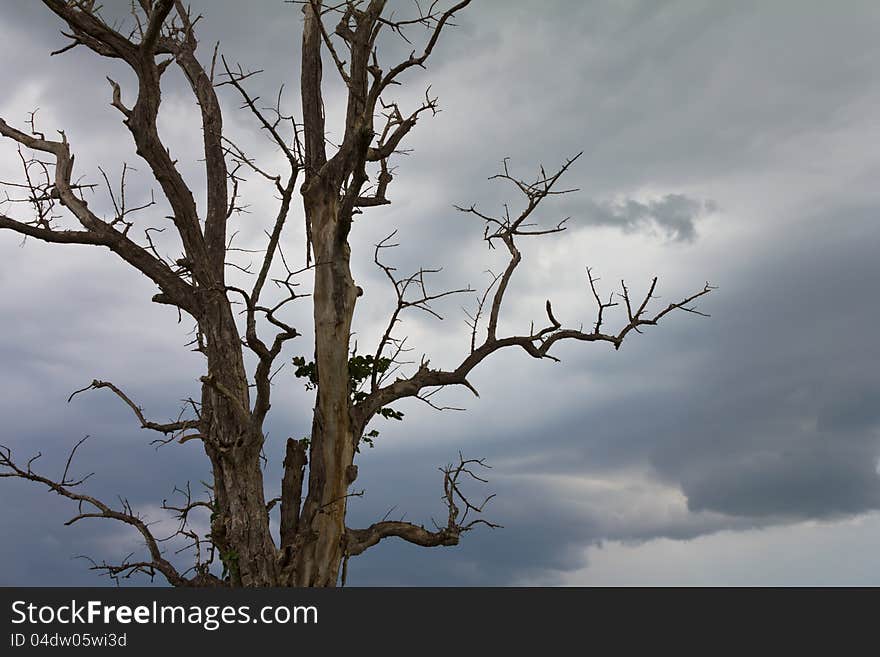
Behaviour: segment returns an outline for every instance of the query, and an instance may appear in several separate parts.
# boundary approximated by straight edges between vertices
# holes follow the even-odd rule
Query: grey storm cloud
[[[593,203],[592,208],[587,210],[585,223],[589,225],[617,227],[626,232],[635,232],[641,230],[655,230],[672,240],[685,241],[693,241],[696,237],[696,222],[706,213],[718,211],[717,203],[710,201],[700,201],[681,194],[668,194],[659,199],[642,202],[630,199],[620,202]]]
[[[596,317],[583,267],[601,272],[603,296],[623,277],[636,290],[660,275],[659,308],[709,281],[720,286],[699,306],[710,318],[680,314],[629,338],[618,353],[604,345],[562,345],[559,364],[502,352],[473,375],[480,399],[465,391],[442,391],[443,402],[469,411],[438,413],[416,402],[404,404],[405,422],[382,422],[376,447],[360,454],[358,484],[366,493],[352,501],[350,525],[364,526],[386,515],[427,523],[443,514],[439,468],[461,451],[494,466],[473,494],[497,493],[486,513],[504,529],[471,531],[455,549],[427,550],[393,540],[351,561],[349,581],[356,585],[503,585],[537,581],[565,584],[590,562],[588,555],[597,546],[711,538],[716,550],[732,534],[759,544],[766,531],[796,535],[791,523],[864,517],[880,508],[880,388],[876,298],[880,157],[877,132],[880,7],[856,2],[846,12],[830,4],[793,2],[559,2],[477,2],[444,38],[429,66],[394,91],[403,108],[419,105],[428,84],[443,111],[418,122],[388,193],[393,205],[358,216],[352,234],[353,274],[365,293],[356,315],[358,344],[368,345],[383,329],[392,293],[372,261],[373,245],[397,228],[400,246],[387,257],[401,271],[443,266],[431,285],[480,288],[505,260],[481,241],[483,227],[452,207],[474,203],[488,212],[518,208],[514,189],[489,179],[507,157],[517,176],[585,151],[564,181],[580,191],[549,200],[536,220],[549,225],[571,215],[569,232],[525,243],[501,329],[518,331],[541,319],[547,298],[567,324],[590,326]],[[59,474],[71,445],[89,433],[74,464],[97,497],[123,496],[152,517],[176,487],[208,477],[208,464],[194,443],[157,448],[113,395],[95,391],[65,400],[95,377],[116,382],[155,419],[176,417],[185,398],[196,393],[202,362],[187,346],[192,325],[152,303],[153,287],[104,251],[40,244],[0,232],[0,441],[22,456],[43,452],[35,467]],[[42,131],[65,130],[77,155],[77,172],[99,182],[98,164],[114,176],[128,161],[132,198],[148,198],[151,184],[110,101],[105,75],[118,79],[126,97],[135,92],[123,67],[78,48],[58,58],[47,55],[64,43],[57,22],[37,1],[3,3],[0,55],[17,64],[0,70],[0,117],[19,126],[36,107]],[[135,537],[112,524],[61,526],[74,510],[63,499],[23,482],[1,482],[0,584],[102,584],[75,555],[107,560],[140,548]],[[240,2],[203,2],[202,57],[217,40],[230,60],[265,73],[251,79],[255,93],[273,99],[281,82],[296,89],[299,13],[281,0],[264,0],[241,12]],[[275,496],[284,437],[307,435],[313,399],[287,368],[277,375],[266,450],[267,495]],[[169,70],[160,128],[200,199],[199,134],[185,80]],[[473,295],[438,305],[445,322],[407,314],[401,327],[438,366],[458,362],[469,342],[460,307],[472,308]],[[271,166],[276,155],[224,88],[225,124],[247,150]],[[260,237],[272,192],[249,179],[243,187],[252,212],[233,218],[243,248]],[[335,139],[341,90],[328,83],[328,138]],[[15,149],[0,142],[0,180],[17,176]],[[291,310],[291,322],[307,331],[310,308],[306,300]],[[384,61],[410,54],[406,42],[388,39]],[[301,229],[283,246],[292,259],[302,257]],[[310,353],[308,334],[291,344],[290,356]],[[107,194],[97,190],[89,205],[110,213]],[[816,561],[833,582],[835,558]],[[622,319],[618,306],[606,317],[610,327]],[[129,4],[105,2],[121,16]],[[283,97],[296,114],[296,93]]]

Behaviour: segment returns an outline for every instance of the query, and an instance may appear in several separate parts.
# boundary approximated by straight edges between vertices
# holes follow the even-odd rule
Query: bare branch
[[[77,186],[71,182],[74,161],[66,137],[61,131],[61,141],[53,141],[37,136],[27,134],[8,125],[4,120],[0,118],[0,134],[32,150],[51,154],[55,157],[53,183],[51,194],[56,195],[60,203],[70,211],[85,229],[84,231],[55,231],[44,220],[41,225],[30,225],[4,216],[0,217],[0,227],[49,242],[87,244],[106,246],[157,284],[162,291],[162,297],[155,300],[174,304],[195,316],[199,314],[192,288],[172,271],[165,263],[134,242],[124,233],[98,218],[88,207],[87,203],[76,194]]]
[[[495,240],[502,240],[511,256],[501,276],[495,277],[489,289],[495,289],[488,315],[486,338],[479,346],[475,345],[476,330],[489,290],[485,293],[475,315],[471,317],[471,347],[468,356],[453,370],[433,370],[425,360],[411,377],[398,379],[383,387],[374,384],[369,395],[355,407],[355,415],[364,426],[380,408],[405,397],[422,398],[424,389],[456,385],[464,386],[476,393],[467,378],[471,371],[486,358],[497,351],[509,347],[519,347],[534,358],[557,360],[549,351],[559,341],[607,342],[619,349],[626,335],[643,327],[656,325],[663,317],[675,309],[703,315],[690,304],[715,289],[707,283],[699,292],[670,305],[651,316],[647,315],[648,302],[654,297],[657,279],[653,279],[649,291],[639,305],[634,310],[624,283],[622,296],[628,310],[628,322],[615,333],[601,333],[604,310],[618,304],[602,302],[595,287],[596,280],[588,269],[589,285],[598,305],[598,317],[593,331],[588,333],[578,329],[564,328],[554,315],[550,300],[546,302],[547,326],[537,330],[533,326],[528,334],[498,337],[497,333],[502,306],[509,283],[523,257],[516,243],[516,237],[552,234],[565,230],[564,220],[547,229],[534,228],[527,220],[543,200],[553,195],[569,193],[573,189],[557,190],[554,185],[578,158],[579,154],[568,160],[551,176],[542,169],[536,181],[528,182],[511,176],[506,159],[501,173],[491,178],[511,181],[527,199],[524,209],[513,218],[505,205],[504,215],[498,218],[482,213],[473,206],[467,208],[457,207],[460,211],[477,216],[486,224],[485,239],[491,246]],[[392,314],[392,326],[397,317]]]
[[[380,258],[380,254],[383,249],[395,248],[397,244],[391,242],[397,232],[396,230],[376,245],[374,252],[374,262],[384,273],[394,288],[396,299],[396,304],[385,330],[380,340],[373,358],[373,366],[370,382],[371,391],[376,391],[381,381],[378,377],[380,372],[380,364],[386,347],[393,341],[392,334],[396,324],[400,321],[400,314],[408,308],[415,308],[423,311],[440,320],[444,319],[429,306],[431,302],[452,295],[473,292],[470,287],[459,289],[449,290],[434,294],[428,293],[425,283],[425,276],[434,273],[438,273],[440,269],[429,269],[421,268],[409,276],[402,278],[397,278],[395,274],[396,269],[383,263]],[[416,296],[407,298],[408,292],[411,288],[416,290]]]
[[[144,429],[148,429],[165,434],[183,434],[186,430],[199,428],[201,424],[199,420],[182,420],[166,423],[158,423],[147,420],[144,415],[141,407],[136,404],[121,390],[111,382],[93,380],[89,385],[72,393],[67,400],[69,404],[76,395],[88,390],[104,388],[109,389],[121,399],[131,409]],[[195,436],[187,436],[186,439],[191,439]],[[183,437],[180,442],[184,442]]]
[[[275,118],[271,121],[257,105],[258,97],[252,97],[241,84],[250,77],[262,72],[257,70],[246,74],[239,66],[237,71],[233,71],[229,66],[224,56],[220,56],[224,69],[225,81],[217,84],[216,86],[231,85],[241,95],[245,105],[253,114],[288,160],[295,178],[301,164],[301,154],[297,137],[297,127],[292,118],[282,115],[280,111],[280,91],[279,94],[279,104],[274,108]],[[280,123],[286,119],[292,123],[294,134],[294,145],[290,146],[286,140],[282,137],[278,130]]]
[[[423,526],[401,521],[380,521],[365,529],[346,529],[345,542],[345,556],[356,556],[388,537],[397,537],[422,547],[452,546],[457,545],[461,534],[481,524],[493,528],[501,527],[482,518],[468,519],[470,513],[478,514],[495,495],[490,495],[480,504],[475,504],[461,491],[462,476],[484,483],[486,482],[473,471],[475,467],[489,468],[484,459],[464,459],[459,453],[459,461],[456,465],[451,464],[441,469],[443,473],[443,499],[447,507],[447,524],[432,531]]]
[[[442,30],[456,13],[470,4],[471,0],[462,0],[442,13],[436,20],[429,39],[421,55],[416,56],[414,51],[407,60],[394,67],[383,77],[377,87],[379,93],[389,85],[395,82],[397,77],[406,70],[415,66],[422,66],[431,54],[439,39]],[[421,18],[420,22],[433,19],[434,14],[430,14]],[[394,26],[393,21],[383,21],[388,25]],[[401,27],[405,23],[398,23],[397,28]]]
[[[76,492],[70,489],[85,480],[69,481],[67,476],[73,452],[68,460],[64,475],[59,482],[38,474],[32,470],[31,465],[35,459],[31,459],[23,468],[13,461],[11,450],[0,444],[0,478],[18,478],[43,484],[55,493],[79,503],[81,508],[84,503],[96,510],[92,512],[80,512],[64,524],[69,525],[86,518],[106,518],[116,520],[134,527],[141,535],[145,542],[152,561],[140,563],[147,564],[164,575],[170,584],[177,586],[186,585],[186,581],[178,572],[171,563],[164,558],[155,538],[144,521],[133,513],[127,502],[123,502],[123,511],[117,511],[92,496]],[[83,442],[81,441],[74,447],[74,451]]]
[[[403,139],[415,125],[419,116],[422,112],[430,110],[434,116],[438,113],[437,98],[430,98],[430,86],[426,91],[424,103],[407,117],[403,118],[397,103],[382,104],[385,110],[386,124],[379,137],[377,146],[367,151],[367,161],[380,161],[388,158],[396,150]]]

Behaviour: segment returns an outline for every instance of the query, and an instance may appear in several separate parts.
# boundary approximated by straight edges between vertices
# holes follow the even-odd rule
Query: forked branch
[[[432,302],[453,295],[472,292],[470,287],[443,291],[435,293],[428,292],[426,285],[426,275],[440,273],[440,269],[420,268],[409,276],[399,277],[396,273],[396,268],[383,262],[380,256],[383,250],[398,247],[397,243],[392,242],[397,232],[396,230],[376,245],[374,252],[374,262],[383,272],[394,288],[395,296],[395,307],[373,357],[373,365],[370,380],[370,391],[376,391],[383,380],[380,376],[381,363],[390,344],[402,345],[402,341],[396,340],[393,336],[394,329],[404,311],[410,308],[418,309],[442,321],[443,317],[430,306]],[[400,353],[399,347],[390,357],[391,362],[395,364]],[[386,367],[384,376],[388,376]]]
[[[0,229],[8,229],[23,235],[53,243],[84,244],[106,246],[153,281],[162,290],[161,301],[173,304],[197,316],[198,312],[194,294],[190,285],[171,270],[166,263],[130,239],[125,228],[121,231],[116,228],[117,222],[107,223],[93,213],[78,192],[82,186],[72,180],[74,161],[66,136],[63,132],[59,132],[61,138],[57,141],[50,140],[33,129],[33,114],[31,118],[32,133],[28,134],[9,125],[0,117],[0,135],[34,151],[51,155],[54,160],[44,171],[48,177],[49,166],[54,169],[51,182],[44,185],[45,196],[54,204],[55,199],[79,221],[83,230],[57,230],[51,223],[51,218],[41,208],[42,196],[34,196],[36,216],[32,222],[22,221],[0,214]],[[31,192],[43,189],[30,182]]]
[[[71,525],[85,518],[103,518],[112,519],[134,527],[143,537],[150,557],[149,561],[130,563],[108,569],[111,574],[117,574],[134,569],[142,572],[152,570],[162,573],[172,586],[186,586],[187,581],[165,557],[159,547],[158,541],[142,518],[135,514],[128,501],[122,500],[122,510],[116,510],[94,497],[72,490],[77,486],[83,483],[88,477],[77,479],[70,477],[69,470],[73,455],[84,439],[76,444],[70,454],[63,474],[60,480],[54,480],[35,472],[32,468],[33,463],[41,456],[38,454],[30,459],[22,466],[13,460],[12,453],[8,447],[0,445],[0,478],[18,478],[42,484],[54,492],[78,503],[80,511],[64,524]]]
[[[502,172],[491,178],[512,182],[525,198],[524,208],[514,216],[505,204],[502,216],[491,216],[474,207],[457,207],[462,212],[476,216],[485,223],[484,238],[492,248],[497,240],[504,244],[509,254],[508,264],[502,273],[493,277],[491,284],[478,301],[477,311],[469,315],[468,323],[471,328],[471,351],[454,370],[431,369],[427,360],[423,361],[416,372],[407,378],[399,378],[385,386],[374,386],[369,395],[354,408],[355,416],[365,425],[380,408],[405,397],[422,397],[425,389],[456,385],[464,386],[475,392],[468,380],[469,373],[491,354],[508,347],[518,347],[534,358],[559,360],[549,352],[556,343],[566,340],[586,342],[606,342],[619,349],[628,333],[656,324],[674,309],[704,316],[692,303],[714,289],[708,282],[697,292],[654,312],[648,312],[649,302],[656,297],[657,277],[653,278],[647,293],[637,304],[623,281],[620,296],[627,310],[626,323],[614,333],[603,331],[606,310],[617,305],[611,296],[608,302],[603,302],[596,288],[596,280],[588,268],[589,286],[598,307],[597,318],[591,331],[563,326],[557,317],[549,299],[545,305],[546,322],[542,328],[531,326],[527,334],[498,337],[498,328],[503,304],[513,275],[522,260],[522,254],[517,245],[517,238],[559,233],[566,229],[566,218],[549,227],[529,220],[545,198],[577,191],[573,189],[557,189],[556,183],[578,158],[579,154],[568,160],[551,175],[541,167],[538,179],[527,181],[513,176],[505,159]],[[481,344],[476,344],[477,327],[488,306],[486,334]],[[392,315],[392,327],[397,313]]]
[[[132,411],[140,423],[142,428],[151,430],[166,434],[180,434],[177,438],[179,443],[183,443],[194,438],[201,437],[196,434],[183,435],[187,430],[200,428],[200,420],[181,420],[165,423],[159,423],[147,420],[141,407],[134,402],[120,389],[111,382],[93,380],[89,385],[72,393],[67,400],[69,404],[76,395],[89,390],[104,388],[109,389],[121,399]]]
[[[493,528],[502,527],[483,518],[473,518],[472,515],[481,513],[494,494],[489,495],[479,504],[475,504],[462,490],[463,480],[469,479],[483,483],[488,481],[475,473],[475,468],[489,468],[484,459],[464,459],[460,453],[458,464],[450,464],[440,469],[443,474],[443,499],[447,509],[446,525],[441,526],[434,522],[435,530],[429,530],[423,526],[403,521],[382,520],[365,529],[346,529],[346,557],[358,555],[387,537],[397,537],[422,547],[450,546],[457,545],[461,534],[481,524]]]

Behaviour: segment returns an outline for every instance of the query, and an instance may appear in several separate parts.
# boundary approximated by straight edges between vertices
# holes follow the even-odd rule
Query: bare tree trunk
[[[211,534],[232,586],[271,586],[277,584],[277,567],[275,547],[270,533],[260,461],[263,434],[251,421],[247,378],[243,362],[240,338],[225,294],[217,294],[199,325],[205,336],[205,350],[208,360],[208,375],[202,379],[202,428],[207,434],[205,442],[206,452],[212,463],[214,482],[214,509]]]
[[[303,543],[297,553],[294,583],[299,586],[335,586],[344,549],[345,521],[347,490],[353,478],[354,439],[350,411],[349,341],[356,298],[356,289],[350,271],[350,251],[341,224],[335,190],[327,189],[319,178],[304,190],[306,212],[312,229],[312,241],[316,263],[314,293],[315,358],[318,382],[318,390],[312,428],[308,490],[299,525]]]

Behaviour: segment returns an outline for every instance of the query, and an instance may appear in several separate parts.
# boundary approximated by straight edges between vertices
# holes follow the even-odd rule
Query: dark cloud
[[[865,449],[853,451],[827,435],[817,445],[800,445],[797,450],[777,452],[772,451],[759,457],[720,464],[714,469],[707,468],[685,481],[683,489],[688,498],[688,508],[694,511],[713,510],[736,516],[757,517],[768,515],[795,517],[821,517],[862,512],[880,507],[880,489],[876,465],[876,440]]]
[[[667,194],[661,198],[645,203],[630,199],[620,202],[592,203],[592,208],[587,210],[585,223],[589,225],[617,227],[626,232],[655,229],[670,239],[680,241],[693,241],[696,237],[696,223],[704,213],[717,211],[717,204],[712,201],[699,201],[680,194]]]

